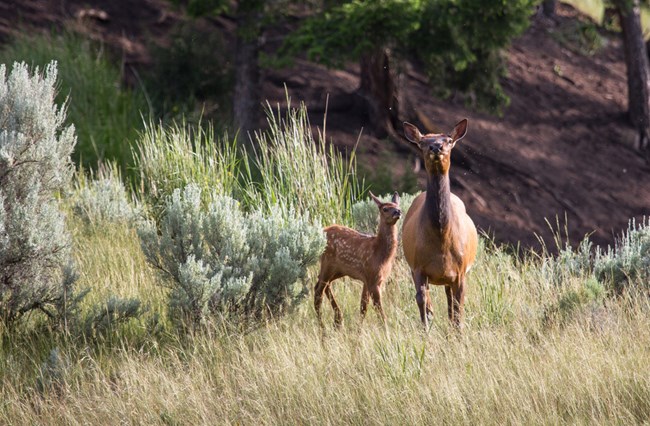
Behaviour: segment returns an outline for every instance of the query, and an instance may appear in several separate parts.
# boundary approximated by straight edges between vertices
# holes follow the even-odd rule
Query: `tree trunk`
[[[556,0],[544,0],[542,3],[542,11],[545,16],[549,17],[553,17],[555,16],[556,6]]]
[[[644,41],[640,19],[640,11],[639,0],[615,0],[621,24],[627,72],[628,90],[628,111],[630,120],[637,130],[638,134],[638,148],[642,150],[648,149],[650,130],[650,72],[649,63]]]
[[[247,41],[238,36],[235,58],[236,70],[233,106],[233,111],[235,126],[242,133],[255,130],[258,125],[258,111],[260,103],[259,96],[260,92],[258,58],[258,51],[257,40]]]
[[[261,102],[260,71],[258,62],[260,33],[261,29],[259,23],[259,8],[255,5],[255,1],[241,1],[236,14],[237,30],[235,53],[235,84],[233,98],[233,117],[235,126],[246,140],[246,132],[252,131],[258,128],[259,111]]]
[[[388,51],[383,48],[379,48],[362,56],[360,62],[360,94],[364,101],[368,113],[369,125],[377,137],[396,136],[395,130],[400,120],[399,98],[396,74],[392,68]]]

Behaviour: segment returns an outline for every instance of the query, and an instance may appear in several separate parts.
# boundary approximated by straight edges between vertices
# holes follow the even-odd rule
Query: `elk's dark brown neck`
[[[451,202],[450,181],[448,172],[439,174],[428,173],[427,189],[425,201],[425,210],[427,213],[429,222],[433,228],[442,231],[448,228],[452,218]]]

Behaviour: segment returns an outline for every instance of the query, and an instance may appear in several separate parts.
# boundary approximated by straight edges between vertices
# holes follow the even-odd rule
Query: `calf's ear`
[[[400,199],[400,197],[397,191],[395,191],[392,197],[391,202],[395,204],[399,205]]]
[[[381,206],[383,203],[371,192],[369,192],[369,194],[373,200],[377,205],[377,206],[381,207]]]

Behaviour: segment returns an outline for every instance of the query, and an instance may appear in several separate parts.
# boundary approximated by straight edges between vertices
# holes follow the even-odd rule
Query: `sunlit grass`
[[[568,4],[572,6],[577,10],[589,17],[595,22],[601,24],[603,21],[605,10],[605,2],[602,0],[561,0],[562,3]]]
[[[545,323],[543,314],[572,286],[580,285],[579,279],[554,286],[540,256],[517,258],[483,240],[477,263],[470,274],[466,329],[461,335],[453,331],[447,322],[444,292],[439,286],[431,289],[435,310],[432,328],[426,333],[420,327],[409,270],[400,258],[385,291],[388,322],[386,331],[373,311],[362,325],[358,318],[360,283],[341,279],[333,288],[344,312],[344,330],[334,330],[330,307],[325,307],[326,329],[322,335],[309,302],[290,315],[241,333],[218,324],[194,335],[183,335],[170,329],[160,334],[152,334],[144,321],[131,320],[128,339],[117,332],[110,340],[69,340],[48,336],[4,336],[0,366],[0,422],[10,424],[278,424],[432,424],[638,423],[650,420],[650,312],[647,300],[624,298],[576,311],[565,323]],[[98,303],[109,294],[140,298],[154,311],[164,312],[165,294],[158,274],[146,266],[132,229],[125,225],[90,226],[75,222],[75,257],[81,272],[80,285],[93,287],[87,303]],[[52,348],[59,347],[61,363],[49,369],[47,359]]]

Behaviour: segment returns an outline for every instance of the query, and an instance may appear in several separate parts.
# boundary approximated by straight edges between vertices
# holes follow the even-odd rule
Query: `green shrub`
[[[556,235],[556,242],[558,250],[558,254],[554,256],[545,250],[541,260],[541,269],[544,274],[545,278],[549,284],[561,288],[564,283],[574,278],[582,278],[591,276],[593,272],[592,244],[587,235],[575,249],[567,242],[563,247],[558,233]]]
[[[605,298],[606,292],[605,288],[602,283],[592,276],[577,280],[571,280],[572,285],[566,282],[564,288],[560,292],[557,301],[548,306],[544,314],[544,322],[548,325],[557,323],[561,324],[565,324],[575,317],[579,313],[589,309],[595,309],[602,306]]]
[[[199,114],[225,121],[229,119],[230,111],[230,95],[232,88],[232,73],[221,37],[213,31],[209,32],[194,25],[185,24],[172,31],[170,46],[155,46],[152,50],[153,64],[146,78],[147,91],[154,103],[157,115],[163,117],[180,117],[197,114],[197,106]],[[207,100],[210,104],[206,105]]]
[[[55,196],[68,187],[73,171],[70,155],[76,142],[74,126],[63,127],[66,109],[55,105],[55,91],[57,67],[54,61],[47,66],[43,76],[37,66],[32,75],[24,63],[16,63],[8,77],[5,65],[0,65],[0,158],[0,321],[10,323],[35,310],[42,312],[52,319],[64,319],[70,304],[75,279],[71,268],[70,236],[66,229],[64,216],[60,209],[60,202]]]
[[[407,165],[402,175],[398,177],[395,172],[394,167],[394,153],[386,151],[381,153],[375,165],[366,165],[360,164],[357,168],[358,174],[362,179],[367,189],[376,194],[387,193],[391,193],[391,191],[397,191],[401,193],[414,193],[419,191],[420,186],[418,182],[418,176],[413,169]]]
[[[324,247],[325,240],[320,226],[312,224],[308,216],[300,216],[294,211],[288,212],[291,219],[287,219],[279,206],[265,214],[259,210],[244,214],[237,202],[228,196],[213,193],[207,209],[203,207],[201,189],[196,185],[188,185],[183,191],[176,189],[168,201],[158,229],[154,223],[143,224],[139,232],[144,253],[151,264],[172,278],[173,283],[170,296],[170,314],[174,320],[181,323],[200,324],[218,314],[231,314],[238,318],[261,318],[266,314],[279,315],[304,298],[308,290],[303,281],[308,267],[316,262]]]
[[[138,132],[142,127],[141,114],[147,114],[148,108],[144,95],[139,91],[122,88],[120,70],[110,62],[102,46],[70,34],[45,36],[21,36],[4,46],[0,53],[0,63],[10,64],[15,61],[26,61],[29,65],[43,67],[52,60],[56,60],[58,64],[60,86],[58,88],[57,103],[61,104],[69,98],[68,123],[75,123],[78,143],[73,154],[73,160],[87,168],[94,168],[100,160],[116,160],[124,173],[131,162],[130,145],[136,138]]]
[[[434,91],[447,95],[459,90],[467,95],[467,101],[475,106],[498,112],[509,101],[498,80],[504,73],[503,61],[500,53],[514,38],[525,30],[534,11],[535,0],[440,0],[430,1],[408,0],[390,0],[372,1],[350,0],[326,5],[323,12],[305,20],[300,28],[287,38],[281,50],[282,55],[306,55],[310,59],[332,66],[340,66],[349,60],[357,60],[367,53],[377,49],[389,49],[394,58],[415,57],[424,64]]]
[[[640,290],[646,293],[650,288],[650,222],[646,218],[638,225],[633,219],[630,223],[627,232],[623,233],[614,246],[597,252],[594,269],[597,277],[607,284],[609,288],[619,294],[626,290]]]
[[[76,176],[74,188],[69,201],[75,214],[87,224],[97,225],[105,222],[128,223],[135,221],[141,214],[141,208],[132,201],[122,181],[120,170],[113,161],[99,167],[97,173],[90,172],[88,177],[82,169]]]
[[[569,49],[580,54],[590,56],[595,54],[606,46],[607,42],[606,38],[602,36],[599,32],[597,25],[591,22],[572,21],[561,25],[550,33],[560,44]]]
[[[411,48],[425,64],[434,91],[441,94],[451,94],[450,89],[458,90],[467,95],[466,102],[491,111],[498,111],[510,101],[501,87],[499,80],[506,72],[500,51],[507,46],[513,38],[522,33],[529,26],[529,18],[533,12],[534,0],[500,1],[472,0],[446,0],[444,1],[421,2],[423,8],[419,20],[420,24],[409,39]]]
[[[78,331],[82,333],[86,336],[96,336],[104,334],[115,327],[119,324],[124,323],[132,319],[140,318],[145,311],[140,300],[136,298],[122,298],[115,296],[111,296],[102,303],[94,305],[84,316],[82,322],[78,325],[81,327]]]

